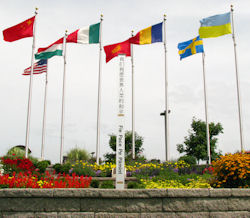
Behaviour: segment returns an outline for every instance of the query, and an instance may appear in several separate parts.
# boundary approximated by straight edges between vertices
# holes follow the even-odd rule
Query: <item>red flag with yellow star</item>
[[[28,37],[32,37],[33,35],[33,27],[35,19],[35,16],[32,17],[24,21],[23,22],[9,28],[4,30],[3,32],[4,40],[10,42],[11,42],[24,38]]]
[[[125,54],[127,56],[131,56],[131,48],[129,40],[127,40],[125,41],[120,43],[104,46],[104,50],[106,54],[106,62],[110,61],[113,58],[117,56],[119,55],[117,54]]]

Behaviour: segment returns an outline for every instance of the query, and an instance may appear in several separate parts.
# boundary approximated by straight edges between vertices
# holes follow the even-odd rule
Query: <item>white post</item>
[[[135,159],[135,110],[134,97],[135,99],[134,90],[134,65],[133,48],[133,44],[131,44],[131,58],[132,74],[132,158]],[[132,30],[131,34],[132,38],[134,36],[133,32]]]
[[[234,47],[235,64],[236,76],[237,91],[238,107],[239,120],[240,136],[241,152],[244,152],[244,144],[243,131],[242,120],[241,113],[242,115],[241,106],[241,99],[240,90],[239,77],[238,72],[237,55],[236,46],[237,46],[235,38],[235,33],[233,13],[234,9],[233,10],[233,5],[231,5],[231,9],[232,25],[232,36]]]
[[[32,49],[31,66],[30,80],[29,87],[28,105],[27,118],[26,130],[25,147],[25,155],[26,159],[28,157],[29,143],[29,137],[30,125],[31,107],[32,94],[33,80],[33,69],[34,59],[35,41],[36,23],[37,16],[38,12],[37,13],[38,9],[37,7],[35,10],[35,18],[33,26],[33,40]]]
[[[44,160],[44,150],[45,138],[45,134],[46,118],[46,112],[47,98],[47,94],[48,78],[48,59],[47,61],[47,68],[45,78],[45,87],[44,102],[44,106],[43,121],[42,136],[41,154],[41,160]]]
[[[124,189],[125,181],[125,117],[124,107],[125,95],[125,91],[124,70],[124,63],[125,55],[118,55],[119,59],[119,79],[118,84],[119,82],[118,99],[118,130],[116,140],[116,189]]]
[[[166,36],[166,15],[164,15],[163,23],[164,25],[164,46],[165,64],[165,155],[166,161],[169,161],[169,125],[168,108],[168,79],[167,62],[167,53]]]
[[[60,162],[62,165],[63,159],[63,154],[64,138],[64,118],[65,102],[65,90],[66,74],[66,49],[67,45],[66,41],[67,35],[67,29],[65,32],[63,44],[63,48],[64,64],[63,80],[63,84],[62,101],[62,107],[61,124],[61,138],[60,155]]]
[[[211,155],[210,142],[209,125],[208,117],[207,102],[206,84],[205,65],[205,54],[203,51],[202,56],[203,72],[203,77],[204,93],[205,109],[206,128],[207,147],[208,163],[209,164],[211,164]]]
[[[99,66],[98,83],[98,95],[97,112],[97,129],[96,146],[96,161],[97,165],[99,165],[100,147],[100,116],[101,98],[101,85],[102,61],[102,27],[103,15],[101,14],[100,20],[99,41],[99,45],[100,49],[99,54]]]

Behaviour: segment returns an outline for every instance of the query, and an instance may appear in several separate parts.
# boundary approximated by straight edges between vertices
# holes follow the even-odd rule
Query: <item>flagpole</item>
[[[169,159],[168,151],[169,147],[169,125],[168,108],[168,79],[167,62],[167,54],[166,37],[166,16],[164,13],[164,20],[163,18],[164,28],[164,44],[165,66],[165,157],[167,162]]]
[[[44,151],[45,137],[45,133],[46,117],[46,112],[47,98],[47,94],[48,78],[48,59],[47,61],[47,66],[45,78],[45,87],[44,102],[44,106],[43,121],[42,136],[41,154],[41,160],[44,160]]]
[[[135,98],[134,93],[134,65],[133,48],[133,44],[131,44],[131,58],[132,74],[132,158],[135,159],[135,111],[134,96]],[[134,36],[133,31],[132,29],[131,35],[132,37]]]
[[[63,80],[63,84],[62,101],[62,107],[61,124],[61,138],[60,155],[60,164],[62,164],[63,160],[63,154],[64,138],[64,118],[65,102],[65,90],[66,74],[66,45],[67,29],[65,32],[63,43],[63,51],[64,63]]]
[[[242,115],[241,104],[240,88],[239,79],[238,70],[237,57],[237,53],[236,48],[237,44],[236,43],[235,34],[234,29],[235,31],[234,25],[233,10],[234,12],[233,5],[231,5],[231,9],[232,25],[232,36],[234,47],[235,64],[236,76],[237,93],[238,105],[239,120],[240,136],[241,152],[244,152],[244,148],[243,131],[242,120],[241,113]]]
[[[97,111],[97,128],[96,145],[96,164],[99,165],[100,147],[100,116],[101,98],[101,85],[102,61],[102,26],[103,16],[101,13],[100,20],[100,26],[99,43],[99,48],[100,46],[99,55],[99,66],[98,83],[98,94]]]
[[[207,146],[208,163],[209,164],[211,164],[211,155],[210,142],[209,125],[208,117],[207,100],[206,83],[205,66],[205,54],[203,51],[202,56],[203,72],[203,80],[204,90],[205,112],[206,126],[206,130]]]
[[[32,49],[31,66],[30,80],[29,87],[29,91],[28,104],[27,119],[26,130],[25,147],[25,155],[26,159],[28,157],[29,143],[29,139],[30,125],[31,107],[32,94],[33,80],[33,70],[34,58],[35,42],[35,38],[36,24],[36,20],[38,12],[37,13],[38,9],[37,7],[35,10],[35,17],[33,27],[33,40]]]

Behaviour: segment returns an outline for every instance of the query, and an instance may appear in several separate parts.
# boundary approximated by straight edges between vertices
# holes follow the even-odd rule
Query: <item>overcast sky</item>
[[[250,42],[250,27],[249,0],[234,1],[220,0],[179,0],[175,1],[165,0],[128,0],[124,1],[110,0],[74,0],[68,1],[64,0],[42,1],[27,0],[23,1],[15,0],[8,1],[0,0],[1,5],[0,9],[1,31],[33,16],[35,7],[39,7],[39,13],[37,17],[36,48],[47,46],[63,36],[66,29],[72,32],[79,28],[99,22],[101,12],[104,16],[103,27],[103,45],[118,43],[129,38],[132,30],[136,32],[162,21],[163,15],[167,15],[167,52],[169,81],[170,133],[170,144],[169,153],[171,159],[176,159],[179,155],[176,149],[176,144],[182,143],[190,128],[192,116],[205,121],[202,68],[202,58],[200,53],[179,61],[177,43],[192,39],[198,35],[199,20],[212,15],[228,12],[233,2],[235,10],[234,16],[237,46],[242,107],[243,129],[246,150],[249,150],[250,139],[249,135],[250,127],[250,65],[249,58]],[[94,45],[68,44],[67,51],[66,94],[65,105],[65,139],[64,154],[76,146],[91,152],[96,150],[96,123],[98,68],[99,49],[98,44]],[[136,130],[144,139],[144,153],[147,158],[165,159],[164,120],[160,113],[164,111],[165,100],[164,73],[164,50],[162,42],[149,45],[134,46],[135,77],[135,124]],[[240,142],[234,58],[232,36],[226,35],[218,38],[204,39],[204,48],[206,55],[206,63],[208,114],[210,122],[221,122],[225,133],[219,136],[218,147],[224,153],[240,150]],[[29,78],[21,75],[24,69],[30,66],[31,60],[32,38],[27,38],[11,43],[3,41],[2,34],[0,38],[1,68],[0,91],[1,106],[0,111],[0,155],[4,155],[10,147],[25,143]],[[45,158],[59,163],[63,62],[62,57],[49,58],[47,116]],[[104,52],[102,58],[101,136],[100,151],[101,155],[110,151],[108,144],[109,134],[117,132],[117,93],[118,57],[106,64]],[[34,75],[31,115],[30,148],[34,157],[40,157],[43,111],[45,75]],[[126,129],[131,131],[131,59],[127,57],[125,63],[126,85]]]

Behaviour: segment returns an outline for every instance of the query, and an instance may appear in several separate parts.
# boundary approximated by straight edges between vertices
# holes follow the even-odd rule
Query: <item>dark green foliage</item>
[[[126,131],[125,134],[125,158],[131,158],[132,156],[132,131]],[[143,137],[139,136],[136,132],[135,134],[135,153],[136,157],[139,157],[143,150],[142,146],[143,144]],[[110,148],[115,152],[116,152],[116,136],[115,134],[111,134],[110,136],[109,143]],[[106,162],[115,162],[115,153],[106,153],[104,156]]]
[[[57,163],[53,165],[53,167],[58,175],[58,173],[62,173],[69,174],[69,170],[71,169],[71,164],[68,163],[64,164]]]
[[[69,170],[71,169],[71,164],[67,163],[66,163],[62,165],[61,169],[61,173],[69,174]]]
[[[95,174],[94,170],[90,167],[85,166],[84,169],[81,165],[77,165],[75,166],[74,167],[72,173],[75,173],[77,175],[82,176],[80,175],[86,176],[90,176],[94,177],[95,175]]]
[[[9,185],[7,184],[0,184],[0,189],[9,188]]]
[[[55,170],[57,174],[61,172],[62,165],[59,163],[57,163],[53,165],[53,169]]]
[[[192,156],[196,158],[199,164],[200,159],[201,160],[208,160],[207,148],[206,129],[206,123],[203,121],[193,118],[191,125],[191,130],[189,130],[189,135],[185,137],[184,143],[182,144],[178,144],[177,146],[177,150],[181,153],[186,153],[187,156]],[[220,123],[214,124],[213,122],[209,124],[210,143],[211,153],[211,159],[214,160],[221,155],[221,151],[216,152],[215,150],[217,147],[217,143],[218,139],[214,136],[220,135],[218,134],[223,133],[223,128],[221,124]]]
[[[130,189],[142,189],[145,187],[143,185],[139,183],[134,181],[129,181],[131,182],[128,182],[127,188]]]
[[[51,165],[51,161],[49,160],[42,160],[48,163],[48,165]]]
[[[36,168],[38,168],[40,173],[44,173],[46,169],[49,165],[49,163],[50,161],[45,160],[43,161],[37,162],[35,165]]]
[[[157,164],[161,162],[160,159],[151,159],[150,162],[152,163],[156,163]]]
[[[99,180],[92,180],[90,186],[93,188],[99,188],[100,182]]]
[[[181,156],[178,160],[178,161],[182,160],[191,165],[195,165],[197,162],[196,158],[193,156],[183,155],[185,156]]]
[[[106,162],[116,163],[115,162],[116,158],[116,154],[114,153],[108,153],[104,154],[105,163]]]
[[[109,180],[107,181],[103,181],[100,186],[100,188],[105,189],[114,189],[115,188],[114,183],[113,181]]]

